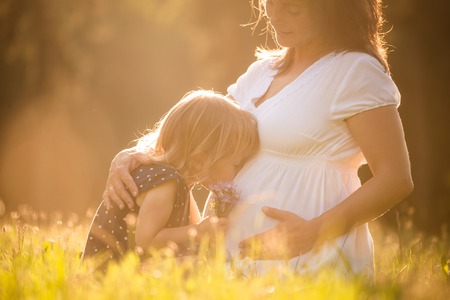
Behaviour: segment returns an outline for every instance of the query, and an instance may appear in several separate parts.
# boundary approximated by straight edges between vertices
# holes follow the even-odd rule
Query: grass
[[[212,259],[204,255],[179,261],[167,252],[158,253],[152,261],[142,264],[134,254],[128,254],[121,263],[112,265],[106,274],[96,273],[93,260],[81,265],[80,256],[90,221],[88,217],[80,219],[75,215],[64,216],[57,213],[48,215],[24,208],[20,213],[15,212],[2,219],[0,241],[1,248],[0,287],[0,299],[191,299],[397,299],[448,299],[450,294],[449,257],[449,246],[445,229],[440,237],[424,237],[405,221],[394,233],[377,223],[371,224],[376,246],[376,276],[373,283],[361,278],[345,278],[326,269],[313,277],[295,275],[287,270],[281,275],[272,274],[250,278],[244,278],[226,266],[222,254]]]

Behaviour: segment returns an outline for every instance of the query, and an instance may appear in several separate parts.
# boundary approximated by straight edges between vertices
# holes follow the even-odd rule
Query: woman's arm
[[[363,184],[361,188],[357,190],[338,206],[319,217],[322,238],[326,239],[327,236],[335,237],[346,232],[351,228],[372,220],[380,216],[411,193],[413,189],[413,183],[408,152],[400,117],[395,106],[386,106],[359,114],[347,120],[348,128],[364,153],[373,177]]]
[[[133,196],[137,196],[138,192],[138,189],[130,173],[139,166],[151,163],[151,160],[147,154],[139,151],[135,146],[134,148],[125,149],[118,153],[114,158],[111,163],[105,189],[102,196],[102,199],[107,207],[111,208],[114,203],[116,205],[123,210],[125,203],[131,210],[134,206]]]
[[[270,217],[277,219],[281,222],[272,229],[241,242],[242,255],[247,255],[251,253],[251,244],[255,242],[262,243],[264,256],[260,259],[277,259],[296,256],[310,250],[314,247],[339,236],[347,232],[354,227],[379,217],[413,191],[413,182],[411,176],[409,157],[400,118],[395,106],[387,106],[360,113],[346,120],[351,133],[363,151],[373,176],[357,190],[337,206],[314,219],[307,221],[290,212],[271,208],[264,208],[264,212]]]

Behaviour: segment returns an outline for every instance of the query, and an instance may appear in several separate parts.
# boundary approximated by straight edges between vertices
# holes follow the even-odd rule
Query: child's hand
[[[204,235],[208,235],[211,237],[215,237],[218,233],[222,233],[226,232],[228,224],[228,219],[226,218],[218,218],[215,216],[211,216],[202,220],[197,224],[196,228],[200,237]]]

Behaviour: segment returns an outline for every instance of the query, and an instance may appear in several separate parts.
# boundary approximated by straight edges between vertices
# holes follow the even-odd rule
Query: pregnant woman
[[[260,17],[266,19],[279,48],[274,50],[257,50],[258,58],[227,92],[243,109],[252,112],[257,118],[262,149],[255,158],[244,166],[235,179],[242,201],[230,215],[227,237],[227,249],[236,266],[257,274],[286,264],[299,273],[312,272],[323,267],[330,267],[346,272],[369,275],[373,273],[373,243],[367,223],[381,215],[408,195],[413,190],[408,153],[401,122],[397,109],[400,103],[400,94],[390,75],[382,36],[381,0],[259,0]],[[123,206],[123,202],[130,203],[131,198],[125,187],[133,194],[136,188],[129,176],[129,170],[148,160],[132,148],[121,152],[113,161],[104,196],[106,202]],[[361,186],[357,171],[364,163],[368,164],[373,176]]]

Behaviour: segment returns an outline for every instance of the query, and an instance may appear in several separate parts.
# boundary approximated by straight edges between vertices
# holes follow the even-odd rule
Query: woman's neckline
[[[312,63],[307,67],[303,69],[300,73],[294,76],[293,79],[284,85],[273,94],[267,97],[265,97],[277,75],[277,70],[272,68],[270,76],[269,74],[270,80],[264,92],[260,97],[256,97],[251,100],[251,102],[254,108],[257,109],[269,102],[274,98],[275,98],[279,95],[284,93],[291,86],[296,82],[304,77],[308,78],[308,74],[310,74],[325,61],[329,58],[335,57],[336,51],[332,51],[320,57]]]

